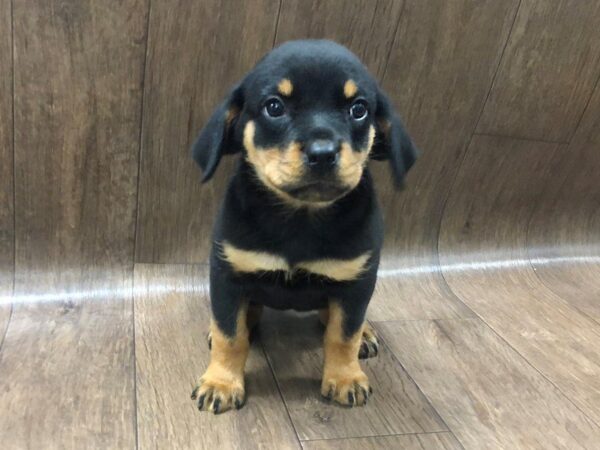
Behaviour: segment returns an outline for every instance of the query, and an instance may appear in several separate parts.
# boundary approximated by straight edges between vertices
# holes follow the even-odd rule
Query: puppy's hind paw
[[[361,344],[358,355],[359,359],[366,359],[378,356],[379,349],[379,345],[377,337],[373,331],[370,326],[366,326],[363,332],[361,340]]]

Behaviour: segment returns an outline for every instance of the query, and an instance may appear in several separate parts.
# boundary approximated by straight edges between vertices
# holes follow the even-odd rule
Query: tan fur
[[[370,125],[367,144],[365,148],[358,151],[353,150],[350,144],[346,142],[342,143],[340,154],[339,171],[339,175],[345,184],[352,188],[354,188],[359,182],[362,176],[363,171],[368,161],[370,152],[374,143],[375,133],[375,128]]]
[[[260,321],[263,309],[263,305],[259,304],[249,304],[247,312],[247,317],[246,322],[249,332],[253,330],[257,326]],[[207,337],[209,348],[211,348],[212,344],[212,332],[209,330]]]
[[[325,259],[298,263],[297,267],[311,273],[318,274],[337,281],[349,281],[358,278],[367,268],[367,262],[370,256],[370,252],[367,252],[357,257],[349,260]]]
[[[243,140],[244,146],[247,152],[247,159],[255,168],[258,176],[265,186],[269,188],[281,198],[291,203],[295,200],[281,189],[283,186],[297,183],[302,177],[304,173],[304,167],[303,156],[300,144],[296,142],[292,142],[287,148],[281,149],[276,147],[272,148],[259,148],[254,144],[255,124],[252,120],[245,125]]]
[[[204,398],[201,409],[222,412],[236,406],[236,402],[241,406],[245,398],[244,381],[244,369],[249,350],[249,331],[247,325],[247,303],[240,308],[237,320],[235,337],[231,338],[223,334],[215,322],[211,320],[211,358],[209,366],[200,379],[198,386],[194,391],[193,397]],[[214,408],[217,399],[218,408]]]
[[[241,249],[234,246],[228,242],[225,241],[221,243],[221,254],[222,258],[229,262],[235,271],[245,273],[249,273],[265,271],[282,271],[287,272],[289,277],[293,276],[294,271],[301,269],[314,274],[324,276],[333,280],[340,281],[350,281],[356,279],[368,268],[367,263],[371,252],[367,252],[355,258],[346,260],[338,259],[327,259],[303,262],[298,263],[292,267],[283,257],[265,252],[261,252]]]
[[[351,79],[350,79],[345,82],[343,89],[344,94],[345,98],[349,99],[355,96],[358,91],[358,88],[355,82]]]
[[[283,96],[288,97],[292,95],[293,89],[293,85],[292,83],[289,79],[285,78],[278,83],[278,92]]]
[[[362,326],[353,336],[345,337],[343,330],[343,312],[336,302],[330,302],[329,309],[329,317],[324,339],[324,367],[321,391],[323,396],[330,398],[343,405],[361,405],[365,403],[370,389],[368,378],[359,365],[358,355],[363,331]]]
[[[377,337],[371,326],[365,321],[363,329],[361,340],[361,348],[364,347],[362,358],[368,358],[372,357],[377,356],[378,352],[379,345]],[[326,309],[319,309],[318,314],[320,323],[324,326],[327,327],[329,319],[329,309],[325,308]]]
[[[375,344],[378,340],[372,328],[369,324],[365,322],[363,330],[363,339],[371,342],[375,342]]]
[[[254,166],[258,177],[265,186],[273,192],[288,205],[294,208],[304,208],[319,209],[330,205],[335,201],[303,201],[292,197],[282,189],[286,186],[293,185],[300,182],[305,173],[303,153],[300,143],[293,142],[283,149],[277,147],[269,148],[260,148],[255,145],[254,138],[256,129],[254,121],[249,121],[245,127],[243,135],[243,142],[246,152],[248,161]],[[369,130],[367,145],[359,151],[354,151],[348,142],[342,143],[338,176],[349,189],[353,189],[359,182],[368,160],[375,136],[375,129],[372,125]]]
[[[249,273],[263,271],[279,271],[277,270],[287,271],[291,268],[285,259],[279,256],[264,252],[260,252],[240,249],[226,242],[222,242],[222,256],[230,263],[234,270],[238,272]]]

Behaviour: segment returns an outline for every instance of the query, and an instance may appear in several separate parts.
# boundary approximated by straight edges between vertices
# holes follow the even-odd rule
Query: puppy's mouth
[[[296,199],[306,202],[330,202],[339,199],[350,191],[350,188],[339,183],[328,181],[313,181],[284,188],[286,193]]]

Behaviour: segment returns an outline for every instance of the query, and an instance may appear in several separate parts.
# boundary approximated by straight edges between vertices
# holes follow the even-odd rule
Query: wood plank
[[[191,158],[190,146],[203,125],[231,87],[272,47],[279,3],[271,0],[255,0],[249,8],[245,0],[223,2],[216,0],[197,2],[178,0],[153,4],[151,13],[146,71],[142,136],[142,149],[136,253],[136,262],[200,262],[206,260],[209,252],[211,228],[233,165],[234,157],[224,158],[214,179],[204,187],[200,185],[200,171]]]
[[[380,269],[375,291],[368,309],[368,319],[377,320],[399,319],[410,320],[446,318],[466,318],[475,316],[454,294],[447,286],[441,274],[436,255],[431,254],[429,258],[419,258],[411,261],[403,260],[394,268],[390,268],[392,260],[383,262],[384,269]]]
[[[379,163],[372,165],[376,175],[380,199],[385,212],[386,232],[382,268],[388,275],[400,279],[394,285],[394,295],[373,303],[370,311],[372,319],[468,317],[472,314],[449,292],[437,268],[437,237],[445,200],[487,95],[519,1],[479,1],[425,2],[417,0],[406,0],[395,41],[382,84],[404,117],[409,132],[423,153],[408,177],[406,190],[400,193],[394,191],[385,166]]]
[[[542,1],[524,0],[521,4],[498,74],[478,126],[478,132],[516,137],[568,142],[571,138],[600,73],[600,4],[596,2],[583,2],[576,0],[562,0]]]
[[[355,0],[350,2],[343,0],[283,0],[280,15],[277,32],[277,44],[294,39],[330,39],[346,46],[358,55],[373,74],[378,78],[382,76],[394,38],[397,25],[402,8],[403,1],[391,0]]]
[[[446,431],[446,427],[404,370],[384,347],[378,357],[364,362],[363,367],[375,392],[365,407],[348,409],[331,404],[321,398],[320,389],[322,370],[322,331],[316,315],[287,312],[266,311],[260,327],[260,336],[296,430],[301,440],[373,436],[387,434]]]
[[[543,196],[530,221],[528,232],[528,253],[537,275],[547,287],[574,306],[600,323],[600,233],[600,192],[597,181],[597,175],[600,170],[600,84],[596,89],[580,125],[570,145],[562,151],[554,174],[545,187]]]
[[[252,345],[246,369],[247,404],[240,410],[217,416],[197,410],[190,396],[195,381],[208,365],[209,355],[206,339],[210,316],[206,267],[182,265],[138,265],[135,269],[135,314],[137,378],[138,430],[140,448],[235,448],[239,449],[262,448],[299,448],[298,442],[263,352],[256,343]]]
[[[385,436],[362,438],[340,439],[313,441],[307,441],[303,442],[303,446],[304,450],[354,450],[366,450],[393,449],[416,450],[458,449],[462,448],[451,433],[444,432],[440,433],[420,434],[390,436]]]
[[[2,350],[0,365],[0,405],[11,412],[0,418],[0,434],[5,437],[4,445],[13,448],[39,448],[41,438],[45,446],[59,448],[130,448],[135,446],[131,284],[130,268],[132,264],[141,94],[147,1],[127,0],[116,5],[87,1],[13,2],[15,73],[15,115],[16,259],[15,306]]]
[[[375,323],[382,337],[441,415],[464,448],[483,449],[509,448],[513,449],[596,448],[600,438],[600,428],[591,421],[551,384],[479,320],[475,319],[458,320],[387,322]]]
[[[541,199],[546,184],[552,180],[558,157],[563,149],[558,144],[476,135],[473,139],[461,167],[446,207],[440,234],[440,257],[442,265],[460,262],[464,254],[469,254],[481,261],[498,260],[510,256],[525,256],[527,224],[535,207]]]
[[[551,291],[540,281],[530,264],[527,253],[527,227],[533,212],[533,207],[543,199],[544,186],[554,182],[555,166],[565,148],[554,144],[486,137],[475,137],[449,200],[440,235],[440,258],[446,280],[456,295],[591,418],[600,424],[600,331],[597,322]]]
[[[51,303],[15,305],[0,357],[0,409],[11,412],[0,415],[0,432],[3,448],[51,448],[70,449],[93,448],[134,448],[135,442],[134,371],[132,328],[131,279],[115,279],[111,284],[112,295],[102,298],[95,296],[95,291],[82,284],[74,301],[73,294],[65,294]],[[16,302],[27,300],[17,296]]]
[[[138,164],[141,87],[145,41],[145,21],[148,6],[146,0],[126,0],[116,5],[91,1],[58,1],[38,2],[31,0],[14,3],[15,75],[15,127],[17,271],[25,278],[25,289],[39,283],[46,288],[56,282],[55,272],[73,272],[73,284],[94,268],[105,270],[131,264],[133,251],[136,190]],[[83,269],[82,263],[91,264]]]
[[[13,158],[13,130],[12,109],[13,105],[12,84],[13,69],[12,54],[12,39],[11,4],[10,0],[0,0],[0,29],[6,30],[0,34],[0,94],[0,349],[9,318],[10,312],[10,298],[13,288],[14,270],[14,249]]]

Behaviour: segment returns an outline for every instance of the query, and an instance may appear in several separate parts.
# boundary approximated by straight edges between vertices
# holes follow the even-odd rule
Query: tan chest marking
[[[371,252],[367,252],[355,258],[349,259],[326,259],[301,262],[292,266],[282,257],[270,253],[246,250],[240,249],[225,241],[222,245],[222,255],[225,260],[228,261],[236,272],[249,273],[265,271],[284,271],[290,276],[297,270],[303,270],[313,274],[320,275],[338,281],[350,281],[356,279],[368,268],[367,263]]]
[[[276,255],[265,252],[252,251],[240,249],[227,242],[223,242],[222,247],[222,255],[226,261],[230,263],[234,270],[238,272],[249,273],[263,271],[289,271],[290,267],[285,259]]]
[[[370,256],[370,251],[355,258],[346,260],[338,259],[325,259],[298,263],[297,268],[338,281],[349,281],[358,278],[367,268],[367,262]]]

